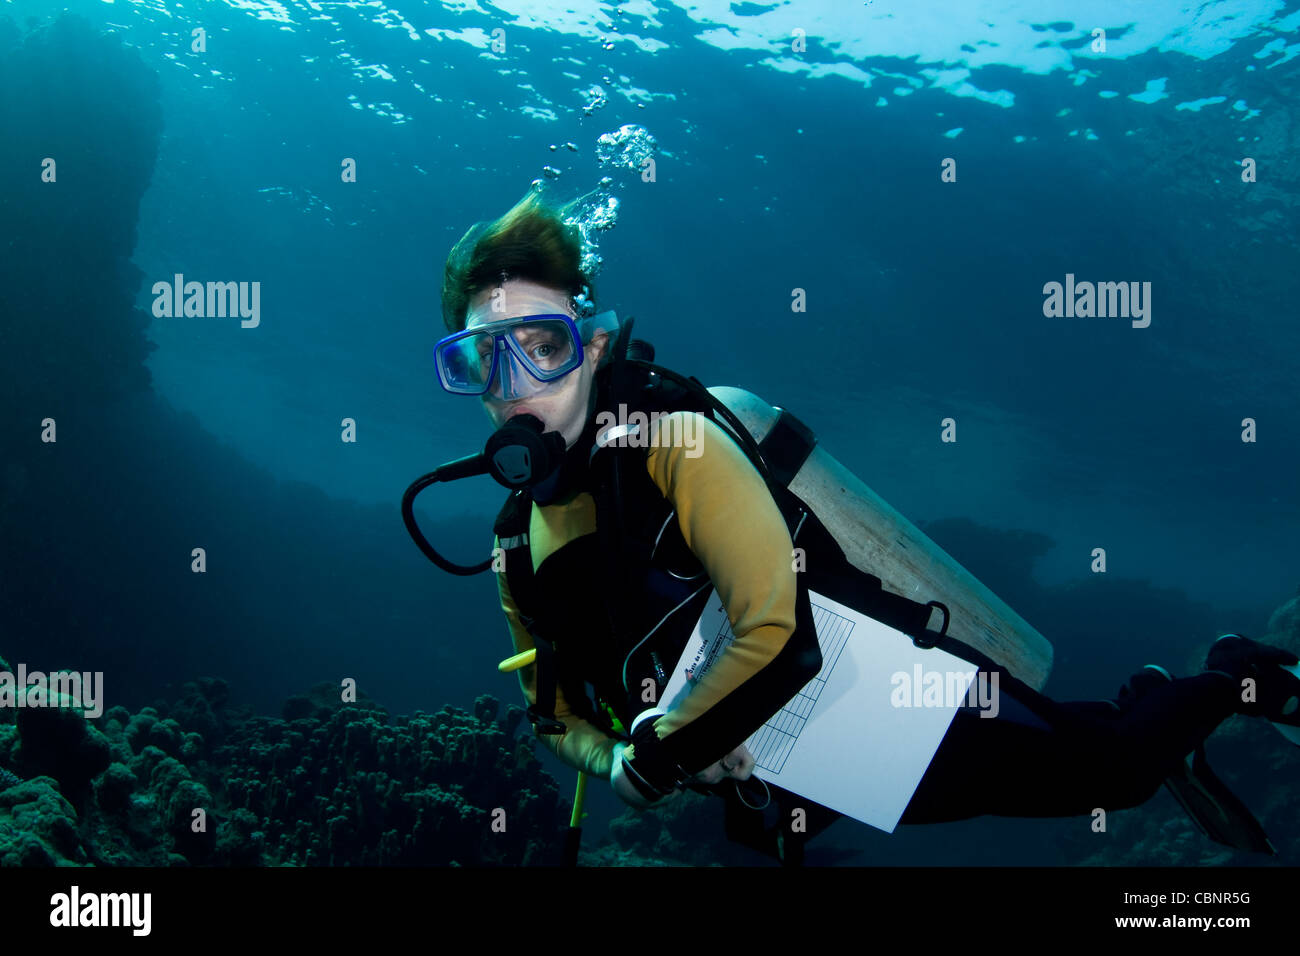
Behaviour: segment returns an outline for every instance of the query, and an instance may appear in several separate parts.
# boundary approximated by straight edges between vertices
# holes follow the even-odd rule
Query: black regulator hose
[[[402,501],[402,517],[411,538],[430,561],[443,570],[456,575],[469,576],[488,570],[492,565],[492,557],[476,565],[460,565],[446,559],[434,549],[419,529],[413,510],[414,499],[429,485],[489,473],[502,485],[513,490],[530,487],[543,481],[559,467],[565,454],[565,440],[559,432],[544,432],[544,424],[532,414],[522,414],[511,418],[488,439],[484,452],[449,462],[416,480],[407,488]]]
[[[401,512],[406,529],[417,546],[430,561],[443,570],[459,576],[471,576],[487,570],[493,565],[491,557],[476,565],[460,565],[446,559],[435,550],[425,537],[418,526],[413,510],[414,501],[418,494],[431,484],[452,479],[444,476],[446,465],[417,479],[407,488],[402,500]]]

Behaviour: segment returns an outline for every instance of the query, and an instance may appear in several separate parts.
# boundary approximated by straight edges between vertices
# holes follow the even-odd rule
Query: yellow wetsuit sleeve
[[[537,735],[567,766],[607,780],[611,774],[614,746],[618,741],[573,712],[558,685],[555,690],[555,717],[568,728],[563,735]],[[517,607],[509,591],[505,574],[497,574],[501,605],[506,617],[516,653],[535,648],[535,642],[520,619]],[[517,671],[522,691],[529,706],[536,704],[537,665],[530,665]]]
[[[796,627],[796,576],[792,563],[793,544],[785,522],[762,477],[728,435],[707,417],[689,412],[678,412],[659,418],[648,456],[649,473],[659,490],[675,507],[685,542],[704,567],[727,612],[735,639],[681,703],[656,722],[657,737],[667,739],[714,707],[773,660],[783,648]],[[772,714],[754,717],[750,733]],[[786,701],[773,701],[772,713]]]

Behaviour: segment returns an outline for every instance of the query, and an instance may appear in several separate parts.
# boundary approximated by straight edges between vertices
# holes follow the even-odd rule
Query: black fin
[[[1199,746],[1183,765],[1183,771],[1166,778],[1165,784],[1201,831],[1214,842],[1240,850],[1275,855],[1276,851],[1259,821],[1213,772],[1208,763],[1203,746]]]

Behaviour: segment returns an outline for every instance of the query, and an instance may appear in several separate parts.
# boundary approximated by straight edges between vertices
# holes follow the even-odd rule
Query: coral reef
[[[268,862],[335,865],[343,863],[371,865],[425,863],[493,864],[558,862],[551,841],[537,839],[540,833],[557,835],[563,818],[556,781],[541,774],[532,738],[513,738],[520,714],[511,712],[504,724],[496,723],[497,701],[481,696],[472,716],[447,707],[432,716],[421,713],[391,719],[373,705],[320,707],[307,717],[300,697],[285,707],[293,720],[255,718],[241,725],[216,755],[216,762],[227,769],[223,793],[230,808],[260,820],[259,837]]]
[[[58,780],[66,792],[75,796],[89,786],[91,780],[105,769],[111,761],[109,740],[90,723],[65,695],[57,694],[52,706],[28,706],[18,708],[16,723],[19,745],[12,756],[14,767],[26,777],[48,776]]]
[[[610,823],[610,839],[600,844],[579,859],[590,865],[643,866],[680,866],[751,865],[762,859],[758,855],[727,842],[723,834],[721,801],[688,791],[675,797],[663,806],[644,812],[629,810]]]
[[[18,783],[0,792],[0,867],[21,866],[66,865],[87,862],[87,856],[78,833],[78,815],[71,805],[60,793],[56,782],[46,776]]]
[[[286,718],[256,717],[229,707],[229,689],[223,681],[207,679],[186,685],[183,699],[131,712],[116,706],[95,723],[68,707],[19,709],[17,721],[0,725],[0,865],[523,865],[559,862],[561,826],[566,814],[555,783],[534,755],[535,738],[515,736],[523,712],[513,707],[498,721],[498,701],[480,696],[473,715],[449,706],[436,713],[394,717],[362,695],[356,703],[341,703],[338,689],[326,684],[285,703]]]
[[[568,807],[534,753],[537,741],[530,733],[518,736],[523,711],[512,706],[501,719],[497,700],[480,696],[471,714],[455,708],[393,716],[363,694],[346,704],[335,685],[322,684],[285,702],[281,717],[255,716],[231,706],[227,683],[207,678],[185,685],[180,699],[131,712],[119,705],[93,721],[71,706],[0,709],[0,865],[524,865],[558,863]],[[1142,807],[1111,813],[1107,833],[1084,838],[1076,827],[1060,830],[1061,857],[1072,866],[1191,866],[1285,864],[1299,859],[1300,768],[1294,748],[1265,723],[1238,716],[1222,724],[1209,745],[1217,772],[1264,821],[1279,852],[1274,860],[1228,850],[1205,839],[1164,791]],[[725,840],[720,801],[687,792],[654,811],[623,813],[600,840],[589,832],[579,862],[602,866],[752,866],[775,862]],[[1261,640],[1298,649],[1297,601],[1279,607]],[[808,847],[809,864],[842,862],[850,852],[816,837]]]
[[[716,797],[687,791],[662,806],[646,811],[628,810],[611,822],[608,837],[580,854],[580,864],[598,866],[715,866],[734,867],[779,866],[777,858],[730,841],[726,838],[723,801]],[[808,842],[804,863],[811,866],[827,866],[862,863],[858,850],[838,847],[835,836],[819,836]],[[775,812],[769,812],[765,823],[772,827],[776,821]],[[865,826],[852,821],[844,821],[840,827]]]
[[[185,685],[181,698],[131,712],[119,705],[93,721],[72,707],[0,709],[0,866],[77,865],[529,865],[558,863],[568,806],[535,755],[536,743],[516,706],[500,717],[498,700],[480,696],[471,714],[448,706],[437,712],[393,716],[363,694],[345,704],[335,685],[322,684],[285,702],[281,717],[256,716],[232,706],[225,681],[205,679]],[[1300,768],[1294,748],[1264,722],[1237,716],[1222,724],[1209,745],[1217,772],[1261,818],[1279,852],[1273,859],[1228,850],[1205,839],[1168,794],[1162,792],[1142,807],[1111,813],[1106,833],[1082,837],[1080,828],[1062,828],[1057,839],[1062,860],[1071,865],[1126,866],[1286,865],[1300,858]],[[650,812],[628,811],[611,823],[607,837],[589,833],[579,862],[599,866],[771,866],[776,862],[725,840],[720,801],[689,792]],[[1299,641],[1294,600],[1277,611],[1263,640],[1295,649]],[[857,862],[835,837],[810,841],[807,863]],[[875,863],[925,862],[873,857]]]

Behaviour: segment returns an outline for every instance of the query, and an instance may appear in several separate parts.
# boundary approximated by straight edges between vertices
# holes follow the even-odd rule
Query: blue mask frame
[[[521,316],[468,327],[438,341],[434,349],[435,366],[441,387],[451,394],[477,396],[488,394],[499,382],[502,399],[509,400],[535,395],[580,367],[585,359],[584,346],[597,331],[613,332],[618,328],[617,316],[612,310],[575,321],[571,316],[559,312]],[[567,332],[571,346],[571,357],[557,368],[545,369],[535,363],[511,332],[521,326],[540,322],[561,322]],[[491,366],[487,375],[481,382],[464,371],[464,340],[489,335],[493,338]]]

